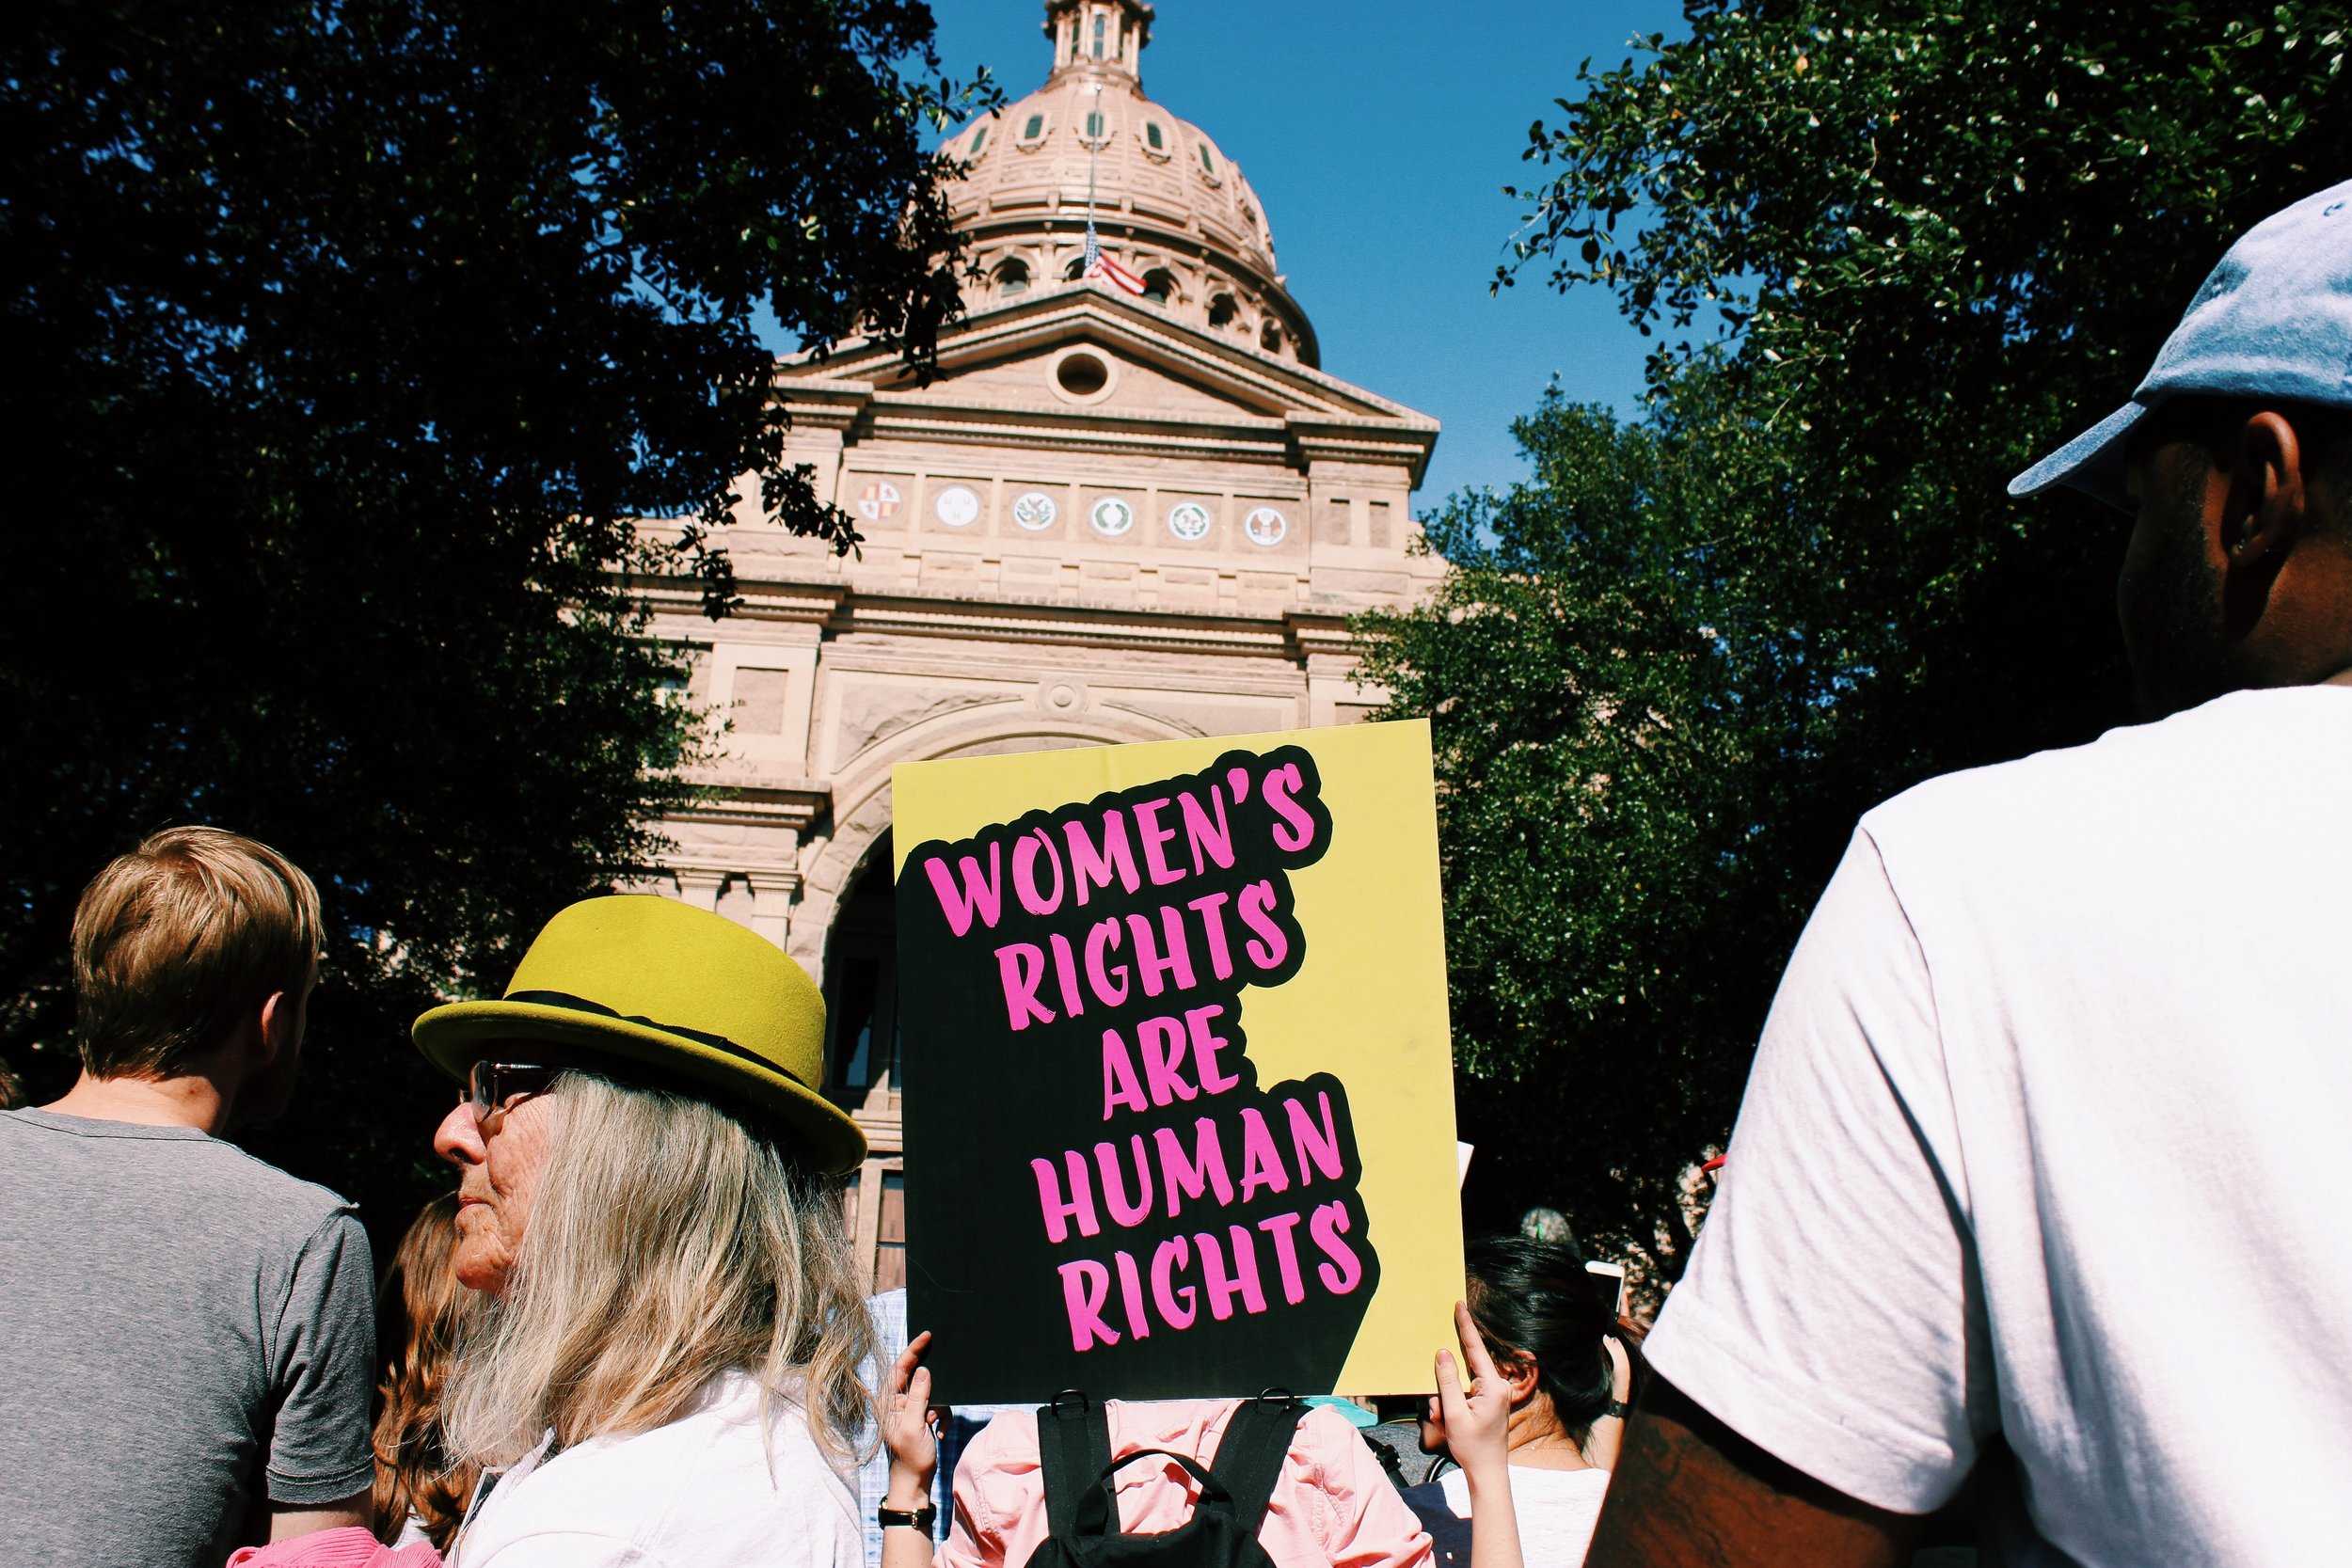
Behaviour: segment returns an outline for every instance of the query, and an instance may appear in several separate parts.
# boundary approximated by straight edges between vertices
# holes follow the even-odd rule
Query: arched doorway
[[[843,1201],[856,1265],[870,1291],[888,1290],[904,1284],[906,1152],[898,1086],[903,1040],[898,1020],[894,884],[895,867],[887,768],[898,761],[981,756],[1179,737],[1187,733],[1163,721],[1079,720],[1040,721],[1032,712],[1013,716],[954,716],[935,726],[919,726],[900,736],[889,754],[873,758],[866,774],[834,784],[838,813],[809,877],[812,894],[796,921],[788,948],[820,976],[828,1012],[825,1094],[855,1118],[868,1136],[868,1157],[846,1183]]]
[[[844,1187],[844,1216],[858,1263],[871,1291],[890,1290],[905,1284],[905,1173],[896,1076],[899,1044],[892,841],[886,829],[874,843],[837,911],[826,949],[824,989],[828,1021],[826,1097],[858,1118],[869,1136],[869,1156]]]
[[[877,1096],[896,1096],[893,1082],[898,1060],[897,978],[891,834],[886,830],[876,841],[848,896],[841,903],[828,945],[826,976],[828,1097],[854,1115]]]

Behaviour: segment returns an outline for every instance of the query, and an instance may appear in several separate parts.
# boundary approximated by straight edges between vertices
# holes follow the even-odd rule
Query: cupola
[[[1242,170],[1204,131],[1144,96],[1139,60],[1151,39],[1155,9],[1144,0],[1046,0],[1043,31],[1053,50],[1048,76],[1037,90],[960,130],[942,149],[966,167],[948,192],[958,226],[970,237],[977,276],[965,281],[966,308],[977,314],[1045,291],[1112,285],[1080,277],[1085,230],[1091,211],[1104,252],[1145,284],[1147,306],[1257,354],[1317,366],[1319,351],[1311,323],[1287,290],[1263,207]]]

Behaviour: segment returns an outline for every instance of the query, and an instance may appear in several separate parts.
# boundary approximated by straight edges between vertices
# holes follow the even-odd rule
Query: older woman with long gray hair
[[[559,912],[532,943],[503,999],[438,1007],[417,1021],[419,1048],[468,1086],[434,1143],[461,1171],[454,1269],[461,1283],[488,1298],[455,1355],[442,1418],[451,1457],[485,1470],[453,1550],[455,1568],[591,1568],[603,1563],[858,1568],[863,1544],[850,1466],[869,1402],[856,1372],[870,1338],[830,1178],[863,1159],[863,1134],[819,1094],[823,1004],[802,969],[767,941],[720,917],[666,899],[629,896],[592,899]]]

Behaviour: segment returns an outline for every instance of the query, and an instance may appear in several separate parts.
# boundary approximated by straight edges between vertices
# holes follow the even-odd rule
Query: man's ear
[[[259,1015],[259,1039],[262,1066],[274,1062],[291,1052],[298,1043],[294,1033],[299,1027],[299,1008],[287,992],[272,992],[262,1003]]]
[[[2234,434],[2224,509],[2218,521],[2224,632],[2233,641],[2248,635],[2267,606],[2271,586],[2307,527],[2308,500],[2304,466],[2306,451],[2293,423],[2281,412],[2264,410],[2249,416]]]
[[[2232,572],[2268,565],[2271,572],[2293,546],[2306,523],[2308,501],[2304,466],[2306,453],[2295,426],[2283,414],[2265,409],[2249,417],[2235,434],[2229,497],[2220,543]]]

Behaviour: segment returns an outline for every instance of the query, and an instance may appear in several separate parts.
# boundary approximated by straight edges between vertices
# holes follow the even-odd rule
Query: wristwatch
[[[915,1510],[896,1509],[886,1505],[878,1506],[876,1512],[877,1522],[882,1527],[906,1527],[919,1529],[929,1536],[931,1532],[936,1517],[937,1510],[934,1504],[927,1502]]]

